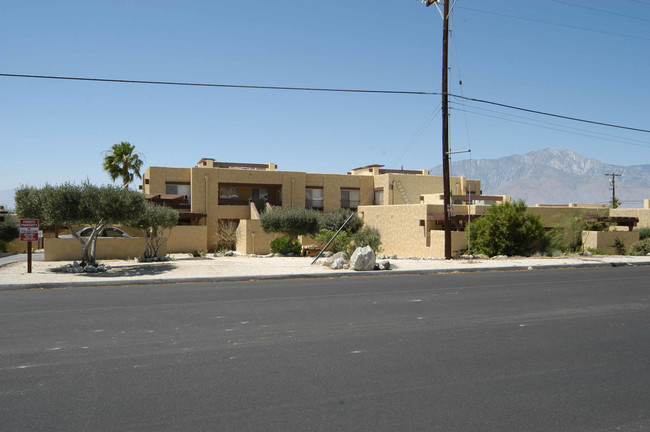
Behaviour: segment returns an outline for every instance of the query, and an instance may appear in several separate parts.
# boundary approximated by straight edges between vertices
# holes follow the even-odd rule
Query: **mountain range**
[[[616,180],[616,197],[621,203],[621,207],[633,208],[643,206],[643,199],[650,199],[650,165],[623,166],[608,164],[596,159],[583,156],[573,151],[548,148],[543,150],[495,159],[463,160],[451,163],[451,175],[481,180],[482,193],[486,195],[509,195],[514,199],[522,199],[529,205],[544,204],[591,203],[609,204],[612,198],[612,191],[610,185],[611,177],[605,174],[621,174]],[[442,164],[430,170],[431,175],[442,175]]]

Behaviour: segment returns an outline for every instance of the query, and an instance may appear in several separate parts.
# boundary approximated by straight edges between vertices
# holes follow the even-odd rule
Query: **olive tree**
[[[147,201],[144,206],[144,210],[138,215],[125,224],[128,226],[139,229],[144,239],[145,244],[144,259],[154,259],[158,257],[159,250],[167,241],[170,237],[172,228],[177,225],[179,216],[177,211],[166,206],[157,204]]]
[[[96,265],[96,253],[97,237],[108,225],[117,224],[126,224],[144,212],[145,198],[141,193],[112,186],[96,186],[89,183],[77,184],[65,183],[57,186],[47,185],[41,188],[22,186],[18,188],[15,195],[16,211],[20,217],[33,218],[38,218],[43,225],[64,225],[69,229],[72,235],[81,245],[81,265]],[[80,237],[73,227],[76,225],[90,225],[92,232],[87,239]]]
[[[282,208],[277,208],[263,213],[260,217],[260,225],[264,232],[271,233],[280,233],[285,235],[290,238],[283,252],[285,254],[289,245],[301,235],[312,235],[318,232],[319,226],[319,213],[313,209],[297,208],[292,209]]]
[[[0,252],[7,252],[7,243],[8,243],[18,238],[20,234],[19,229],[18,223],[13,215],[7,215],[4,221],[0,222]]]

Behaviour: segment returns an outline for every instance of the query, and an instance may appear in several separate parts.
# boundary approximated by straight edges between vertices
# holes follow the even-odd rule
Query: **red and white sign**
[[[20,219],[20,225],[19,223],[20,231],[20,241],[27,242],[34,241],[38,241],[39,231],[39,219]]]

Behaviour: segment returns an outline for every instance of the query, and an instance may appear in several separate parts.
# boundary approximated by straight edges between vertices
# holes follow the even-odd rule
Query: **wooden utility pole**
[[[615,181],[616,177],[618,177],[622,176],[621,174],[613,173],[607,173],[609,174],[605,174],[605,176],[611,177],[612,198],[612,208],[618,208],[618,202],[616,198],[616,190]]]
[[[449,24],[449,17],[450,11],[449,0],[445,0],[442,15],[443,20],[442,79],[442,147],[443,169],[443,186],[445,246],[445,259],[452,259],[451,228],[451,219],[450,215],[451,209],[450,179],[449,158],[449,127],[448,122],[449,118],[448,109],[448,48]],[[423,0],[427,7],[433,4],[437,4],[439,0]]]

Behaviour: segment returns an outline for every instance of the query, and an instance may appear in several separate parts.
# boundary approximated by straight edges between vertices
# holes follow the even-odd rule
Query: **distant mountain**
[[[483,194],[489,195],[504,194],[511,195],[513,199],[523,199],[527,204],[606,203],[610,202],[612,194],[606,173],[617,173],[623,175],[616,178],[616,196],[622,203],[622,207],[641,207],[644,199],[650,199],[650,165],[623,166],[607,164],[596,159],[583,156],[569,150],[560,150],[549,148],[534,152],[495,159],[465,160],[452,163],[451,174],[481,180]],[[442,175],[442,165],[431,169],[431,175]]]

